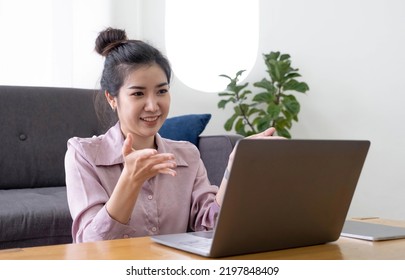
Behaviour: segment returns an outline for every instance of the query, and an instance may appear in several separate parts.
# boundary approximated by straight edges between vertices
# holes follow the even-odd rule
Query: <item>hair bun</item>
[[[103,56],[107,56],[111,50],[120,45],[126,41],[127,41],[127,36],[125,30],[117,29],[115,29],[110,27],[100,32],[95,42],[95,49],[99,54]]]

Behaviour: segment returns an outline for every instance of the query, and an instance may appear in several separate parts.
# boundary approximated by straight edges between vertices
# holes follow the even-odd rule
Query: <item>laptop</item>
[[[152,240],[158,243],[203,256],[213,258],[322,244],[334,241],[339,238],[370,144],[367,140],[273,140],[244,138],[236,144],[233,164],[229,175],[228,184],[214,230],[207,232],[194,232],[151,236]]]
[[[341,236],[372,241],[380,241],[398,239],[405,238],[405,228],[403,227],[392,226],[381,224],[377,224],[365,222],[351,220],[347,220],[344,224],[342,231]]]

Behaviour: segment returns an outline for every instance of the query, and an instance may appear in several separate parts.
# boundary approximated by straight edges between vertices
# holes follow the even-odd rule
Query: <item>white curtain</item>
[[[109,25],[111,21],[110,8],[111,0],[0,0],[0,84],[8,85],[48,86],[93,88],[98,86],[98,81],[102,66],[102,58],[93,51],[95,39],[99,31]]]

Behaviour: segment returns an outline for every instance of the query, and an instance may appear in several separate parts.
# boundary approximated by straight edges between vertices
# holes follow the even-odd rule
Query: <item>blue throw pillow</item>
[[[199,135],[203,132],[211,117],[211,114],[188,114],[190,115],[185,115],[168,118],[163,125],[159,131],[159,133],[162,137],[174,140],[181,140],[188,141],[198,146]]]

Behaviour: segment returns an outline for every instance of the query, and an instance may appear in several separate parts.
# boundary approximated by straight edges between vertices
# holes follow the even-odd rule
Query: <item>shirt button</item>
[[[27,139],[27,135],[22,133],[22,134],[19,135],[19,139],[22,141],[25,141]]]
[[[126,234],[122,237],[125,238],[129,238],[129,235]]]
[[[152,227],[152,231],[155,232],[157,231],[157,228],[156,227]]]
[[[151,200],[152,200],[153,196],[152,195],[148,195],[148,199]]]

